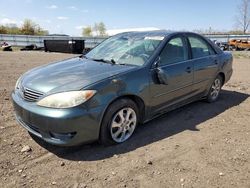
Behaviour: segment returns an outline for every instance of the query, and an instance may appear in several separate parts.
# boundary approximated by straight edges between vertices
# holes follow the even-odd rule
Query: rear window
[[[188,37],[191,47],[192,51],[192,54],[193,58],[198,58],[205,57],[210,55],[214,55],[215,53],[213,49],[202,39],[197,37]]]

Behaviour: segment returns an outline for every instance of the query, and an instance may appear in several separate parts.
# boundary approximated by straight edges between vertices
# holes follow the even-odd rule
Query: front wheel
[[[122,143],[126,141],[131,137],[134,132],[135,129],[138,122],[138,108],[137,106],[132,100],[128,99],[121,99],[111,104],[111,105],[107,110],[104,116],[102,123],[100,135],[100,142],[105,145],[110,145],[115,144]]]
[[[211,87],[207,96],[207,101],[211,103],[211,102],[215,102],[218,98],[220,93],[223,81],[222,82],[222,78],[219,74],[215,79]]]

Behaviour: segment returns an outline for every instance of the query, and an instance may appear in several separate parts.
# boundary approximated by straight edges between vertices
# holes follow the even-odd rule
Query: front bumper
[[[12,94],[13,104],[15,111],[15,115],[17,120],[26,130],[49,143],[56,145],[67,146],[71,146],[94,141],[99,138],[99,133],[103,108],[99,106],[100,107],[91,108],[89,109],[85,108],[81,105],[77,107],[65,109],[57,109],[41,107],[37,105],[33,102],[28,102],[24,100],[17,94],[14,91]]]

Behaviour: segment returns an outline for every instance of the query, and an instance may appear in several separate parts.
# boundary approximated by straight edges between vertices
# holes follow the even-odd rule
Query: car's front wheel
[[[122,143],[129,139],[132,135],[133,134],[135,129],[138,122],[138,108],[137,106],[132,100],[128,99],[121,99],[116,101],[107,109],[107,110],[104,116],[102,123],[100,135],[100,140],[102,144],[107,145]]]
[[[221,76],[219,74],[215,79],[211,87],[207,96],[207,101],[211,103],[211,102],[215,102],[218,98],[220,93],[223,82],[223,80]]]

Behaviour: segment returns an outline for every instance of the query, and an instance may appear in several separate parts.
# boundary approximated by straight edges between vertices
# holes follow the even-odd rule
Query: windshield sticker
[[[162,40],[165,38],[162,36],[148,36],[143,39],[147,40]]]

